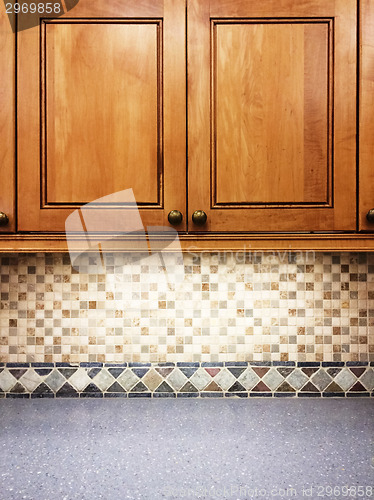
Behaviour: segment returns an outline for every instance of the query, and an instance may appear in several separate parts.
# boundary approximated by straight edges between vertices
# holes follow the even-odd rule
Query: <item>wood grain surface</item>
[[[9,232],[14,232],[16,228],[15,209],[15,35],[12,31],[5,9],[5,5],[2,1],[0,4],[0,172],[1,176],[0,181],[0,211],[6,214],[9,219],[9,223],[5,226],[0,226],[0,233]]]

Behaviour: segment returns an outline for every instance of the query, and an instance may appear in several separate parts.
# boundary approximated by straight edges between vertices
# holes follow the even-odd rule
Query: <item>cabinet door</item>
[[[360,86],[360,117],[359,140],[360,144],[359,155],[359,229],[364,230],[374,230],[374,221],[367,220],[366,216],[368,212],[374,208],[374,5],[372,0],[362,0],[360,12],[361,14],[361,31],[360,38],[361,46],[360,75],[361,79]]]
[[[37,27],[20,31],[18,45],[18,104],[19,230],[24,231],[64,231],[66,218],[78,207],[123,190],[132,189],[144,226],[166,225],[169,210],[185,211],[185,104],[185,0],[125,0],[80,0],[72,10],[58,18],[41,19]],[[127,205],[121,198],[113,196],[98,204],[97,215],[102,214],[100,229],[116,230],[116,227],[106,227],[108,206],[120,219]]]
[[[5,9],[5,6],[1,1],[0,6],[0,132],[1,136],[0,143],[0,212],[5,213],[9,221],[6,225],[0,225],[0,233],[9,232],[14,232],[15,228],[15,208],[14,204],[15,184],[15,80],[14,76],[15,72],[15,36],[12,31]]]
[[[204,210],[208,217],[204,226],[189,225],[193,231],[244,232],[263,232],[355,230],[356,226],[356,192],[355,153],[356,117],[356,0],[212,0],[208,1],[190,0],[188,12],[188,97],[189,217],[196,210]]]

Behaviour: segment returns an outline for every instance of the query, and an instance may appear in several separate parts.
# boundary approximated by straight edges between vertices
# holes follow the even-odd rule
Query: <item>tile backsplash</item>
[[[335,361],[374,361],[374,253],[296,253],[185,254],[183,258],[184,274],[171,262],[172,256],[164,255],[163,259],[117,254],[107,256],[102,270],[91,256],[78,270],[72,268],[69,254],[1,254],[0,313],[0,362],[80,362],[131,363],[254,361]]]

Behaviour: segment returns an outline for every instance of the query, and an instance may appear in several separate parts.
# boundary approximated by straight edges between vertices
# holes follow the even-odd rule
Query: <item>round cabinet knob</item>
[[[198,210],[194,212],[192,216],[192,222],[193,220],[194,224],[199,225],[201,226],[205,224],[207,220],[207,216],[205,212],[201,210]]]
[[[8,216],[5,213],[1,212],[0,213],[0,226],[4,226],[8,224],[9,220]]]
[[[178,210],[173,210],[169,212],[168,216],[168,220],[170,224],[174,225],[178,225],[182,222],[183,218],[183,217],[182,213]]]
[[[366,219],[371,223],[374,223],[374,209],[370,209],[366,215]]]

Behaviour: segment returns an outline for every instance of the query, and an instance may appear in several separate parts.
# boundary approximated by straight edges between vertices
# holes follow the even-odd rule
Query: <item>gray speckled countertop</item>
[[[286,399],[272,400],[146,400],[10,400],[0,401],[0,500],[43,500],[128,499],[155,500],[163,498],[226,498],[230,499],[267,498],[324,498],[344,498],[343,486],[374,486],[374,403],[367,399],[337,400],[304,400]],[[374,499],[374,490],[364,489],[365,496],[351,494],[349,498]],[[326,486],[336,486],[335,495],[329,495]]]

